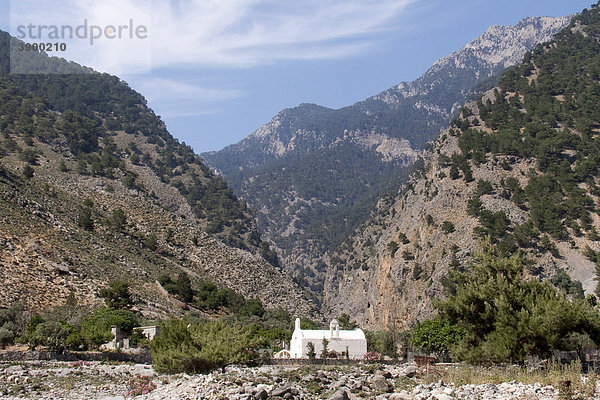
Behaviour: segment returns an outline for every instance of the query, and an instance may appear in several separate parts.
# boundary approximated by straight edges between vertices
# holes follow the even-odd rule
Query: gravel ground
[[[542,400],[559,399],[559,391],[555,387],[536,384],[528,385],[514,381],[500,384],[466,385],[458,387],[451,383],[440,382],[425,384],[421,382],[419,368],[414,365],[377,366],[373,365],[342,366],[265,366],[254,368],[231,367],[205,375],[159,375],[149,365],[137,364],[114,364],[97,362],[79,363],[37,361],[39,362],[0,363],[0,400],[32,399],[57,400],[61,399],[76,400],[100,399],[105,400],[127,399],[129,380],[143,376],[156,387],[151,392],[134,397],[141,400],[178,399],[182,400],[203,399],[263,400],[272,399],[321,399],[342,400],[367,398],[382,400],[517,399],[535,399]],[[579,395],[578,399],[600,399],[600,384],[596,384],[596,397]]]

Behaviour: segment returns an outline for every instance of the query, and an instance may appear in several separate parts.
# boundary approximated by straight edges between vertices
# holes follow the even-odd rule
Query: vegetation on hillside
[[[504,183],[503,187],[494,188],[527,212],[532,219],[524,225],[510,228],[505,216],[493,215],[477,206],[477,197],[470,204],[473,214],[479,216],[483,229],[478,233],[490,235],[496,242],[502,242],[508,255],[518,248],[537,247],[545,251],[544,234],[561,241],[585,235],[596,241],[598,236],[593,226],[593,213],[598,214],[599,210],[594,199],[599,195],[598,176],[600,165],[600,141],[598,134],[600,105],[600,46],[597,40],[600,14],[597,6],[574,17],[569,27],[556,35],[553,42],[539,46],[525,56],[523,64],[505,73],[492,99],[478,101],[478,116],[492,132],[479,128],[479,120],[464,112],[462,118],[454,120],[451,134],[459,135],[459,144],[462,154],[453,157],[452,165],[464,163],[477,165],[502,156],[504,169],[511,169],[511,163],[524,158],[536,159],[536,168],[529,172],[526,185],[521,186],[516,179]]]
[[[517,254],[510,257],[504,257],[488,243],[486,251],[479,255],[468,271],[454,273],[455,288],[446,300],[437,301],[436,305],[439,315],[436,319],[422,323],[413,330],[413,344],[417,347],[440,353],[450,352],[455,360],[465,360],[478,363],[501,362],[507,361],[522,362],[529,356],[550,357],[552,350],[576,350],[600,344],[600,314],[597,307],[584,299],[569,296],[563,291],[558,290],[548,281],[542,282],[526,277],[523,257]]]
[[[166,129],[164,122],[147,107],[145,99],[117,77],[98,73],[65,61],[36,53],[22,56],[22,61],[54,71],[75,71],[71,74],[9,74],[9,47],[16,42],[6,32],[0,32],[0,129],[2,136],[0,143],[0,156],[16,152],[29,165],[24,167],[33,176],[37,159],[36,142],[52,145],[67,161],[76,162],[78,173],[121,180],[128,188],[146,191],[136,173],[128,164],[147,167],[165,183],[175,187],[185,197],[199,221],[204,225],[206,231],[234,246],[249,249],[260,254],[262,243],[251,212],[243,201],[239,200],[223,179],[213,174],[189,146],[174,139]],[[114,138],[119,131],[131,136],[126,146],[116,144]],[[271,262],[276,264],[278,260],[271,258]],[[23,140],[25,147],[18,143]]]

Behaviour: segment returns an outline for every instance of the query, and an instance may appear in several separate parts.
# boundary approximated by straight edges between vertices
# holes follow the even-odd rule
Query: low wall
[[[143,350],[139,352],[133,353],[105,352],[70,352],[66,351],[60,354],[55,352],[45,351],[16,351],[4,351],[0,352],[0,361],[34,361],[41,360],[48,361],[52,360],[59,361],[76,361],[80,360],[87,361],[113,361],[130,362],[144,364],[151,364],[152,360],[151,355],[149,350]]]
[[[275,365],[347,365],[370,364],[397,364],[393,361],[384,360],[376,361],[369,361],[353,359],[317,359],[312,360],[308,359],[272,359],[266,362],[266,364]]]

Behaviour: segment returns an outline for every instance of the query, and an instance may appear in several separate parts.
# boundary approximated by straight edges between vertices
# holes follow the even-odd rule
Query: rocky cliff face
[[[307,104],[284,110],[247,138],[218,152],[205,153],[201,156],[213,167],[219,170],[236,191],[257,211],[259,225],[276,248],[285,268],[316,293],[322,292],[323,254],[339,245],[353,230],[363,222],[381,195],[390,191],[396,191],[413,164],[419,157],[425,143],[437,137],[469,93],[478,85],[484,85],[506,67],[519,62],[526,51],[547,40],[568,23],[569,17],[557,18],[528,18],[513,26],[503,27],[495,26],[457,52],[441,59],[420,78],[412,82],[406,82],[356,104],[338,110]]]
[[[358,229],[352,240],[330,255],[331,267],[328,272],[325,287],[324,312],[330,316],[346,312],[356,317],[362,326],[381,329],[387,327],[406,328],[432,315],[434,300],[443,296],[450,271],[468,267],[475,253],[481,250],[481,240],[490,240],[507,254],[523,251],[530,261],[529,270],[532,279],[551,279],[556,286],[578,296],[584,295],[576,281],[580,281],[586,294],[593,293],[597,285],[594,262],[598,259],[599,201],[595,168],[584,170],[582,166],[596,163],[598,117],[590,108],[594,97],[587,93],[600,85],[587,71],[598,67],[597,27],[600,20],[598,8],[590,12],[576,17],[554,42],[536,48],[517,69],[504,75],[498,87],[485,93],[478,101],[468,103],[462,114],[436,141],[432,150],[424,154],[425,166],[408,181],[397,195],[380,200],[367,222]],[[478,41],[488,43],[488,35],[502,28],[494,27]]]

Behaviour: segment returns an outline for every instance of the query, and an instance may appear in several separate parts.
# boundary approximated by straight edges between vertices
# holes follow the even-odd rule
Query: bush
[[[411,344],[418,349],[423,349],[437,354],[438,356],[443,357],[449,353],[450,349],[460,341],[464,333],[460,327],[456,325],[451,325],[447,320],[440,318],[435,318],[418,324],[411,332]]]
[[[206,373],[218,368],[222,368],[230,364],[245,363],[250,363],[256,360],[257,354],[249,329],[235,324],[227,324],[224,320],[210,321],[203,321],[195,323],[185,319],[180,320],[172,319],[162,324],[161,335],[157,336],[151,343],[153,366],[160,373]]]
[[[30,350],[35,350],[36,347],[41,344],[40,338],[35,334],[38,325],[43,323],[44,319],[38,315],[34,315],[28,322],[22,335],[18,338],[18,342],[23,344],[27,344]]]
[[[114,210],[113,209],[112,217],[110,221],[115,230],[119,232],[124,230],[125,226],[126,226],[127,218],[125,213],[123,209],[119,208]]]
[[[387,247],[390,253],[390,255],[393,259],[394,257],[394,256],[399,247],[398,243],[396,241],[392,241],[388,243]]]
[[[554,278],[551,279],[551,283],[557,288],[563,290],[568,294],[573,296],[579,299],[584,299],[585,297],[584,291],[582,285],[581,281],[572,280],[570,276],[563,270],[561,269]]]
[[[104,288],[99,291],[99,297],[104,299],[108,307],[115,310],[120,309],[127,309],[131,307],[133,303],[131,297],[129,290],[129,283],[122,281],[113,281],[109,283],[109,288]]]
[[[19,342],[28,345],[30,349],[34,350],[38,346],[46,346],[50,351],[62,352],[68,346],[76,345],[73,333],[78,331],[76,328],[64,322],[50,321],[44,321],[40,316],[34,316],[29,322],[24,333],[19,338]]]
[[[443,221],[442,226],[441,228],[444,233],[448,234],[454,232],[455,228],[453,223],[449,221]]]
[[[34,174],[34,168],[27,164],[23,169],[23,176],[27,179],[29,179],[33,178]]]
[[[156,389],[157,385],[152,380],[151,376],[139,376],[134,378],[130,378],[127,384],[127,390],[126,397],[130,397],[147,394]]]
[[[307,345],[307,355],[309,358],[309,360],[313,360],[316,358],[316,354],[314,345],[312,342],[308,342]]]
[[[194,293],[191,286],[191,282],[189,277],[185,272],[181,272],[177,277],[174,282],[169,275],[163,275],[158,278],[159,283],[163,286],[166,291],[170,294],[178,296],[183,302],[187,303],[191,303],[193,300],[193,295]]]
[[[394,358],[397,356],[396,337],[396,333],[390,330],[385,331],[365,331],[365,335],[367,340],[367,350],[370,352],[374,352]]]
[[[131,311],[123,310],[116,310],[104,307],[95,310],[92,315],[85,319],[82,324],[81,336],[86,343],[91,347],[98,347],[102,344],[110,341],[113,337],[111,333],[111,326],[117,326],[126,335],[130,335],[134,327],[138,325],[138,321],[135,315]]]
[[[156,251],[158,247],[158,241],[157,236],[153,233],[152,233],[145,239],[144,243],[146,247],[152,251]]]
[[[346,330],[352,330],[358,327],[358,325],[355,320],[351,320],[349,315],[346,313],[342,313],[338,318],[338,322],[341,329]]]
[[[452,347],[451,352],[456,359],[474,362],[485,362],[524,361],[528,355],[548,357],[553,349],[569,349],[568,336],[575,333],[589,335],[596,343],[600,343],[600,318],[595,309],[584,300],[575,299],[569,300],[564,293],[559,292],[548,282],[541,282],[527,279],[524,274],[524,261],[518,253],[510,257],[501,257],[491,245],[487,243],[485,253],[478,255],[470,273],[458,273],[456,291],[445,300],[435,303],[441,318],[463,330],[464,334],[456,345]]]
[[[79,227],[80,227],[88,231],[93,231],[94,229],[94,222],[92,216],[92,212],[91,208],[87,207],[86,207],[81,210],[81,211],[79,215],[77,223]]]
[[[47,347],[49,350],[53,351],[62,352],[66,345],[67,338],[71,332],[69,328],[66,324],[54,321],[46,321],[36,326],[35,334],[38,338],[40,344]]]
[[[492,185],[489,181],[481,179],[479,181],[478,179],[476,193],[478,197],[487,194],[491,194],[493,191],[493,187]]]
[[[4,327],[0,327],[0,348],[4,348],[8,345],[12,343],[15,337],[15,335],[13,331],[3,326]]]

